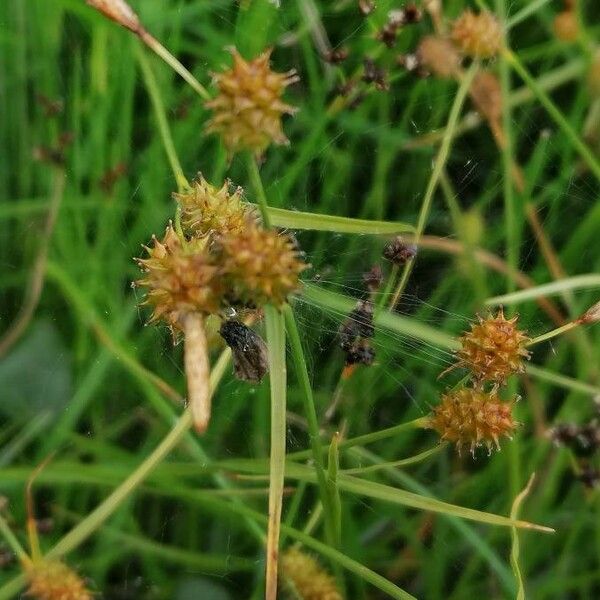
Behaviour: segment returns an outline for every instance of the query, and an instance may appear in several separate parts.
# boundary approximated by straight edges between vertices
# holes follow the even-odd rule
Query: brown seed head
[[[103,14],[108,18],[114,21],[135,33],[139,33],[143,29],[140,24],[137,14],[133,10],[124,0],[86,0],[87,4],[94,8]]]
[[[452,31],[452,39],[461,51],[466,55],[475,58],[490,58],[498,54],[502,45],[502,38],[503,38],[501,26],[495,16],[490,11],[483,11],[479,13],[475,13],[469,10],[465,10],[454,23]]]
[[[480,114],[490,122],[497,122],[502,116],[502,96],[500,83],[495,75],[489,71],[484,70],[477,73],[473,79],[469,93],[474,104]]]
[[[238,233],[246,227],[248,220],[254,218],[254,211],[247,205],[242,202],[242,189],[238,187],[232,194],[229,190],[231,184],[226,181],[219,190],[207,182],[201,174],[193,183],[191,190],[184,193],[175,193],[174,197],[181,207],[181,221],[185,230],[195,237],[200,237],[212,233],[220,234],[233,233]]]
[[[280,571],[285,583],[290,589],[291,594],[304,600],[342,600],[342,596],[337,587],[335,578],[325,571],[321,565],[311,556],[295,548],[291,548],[281,555]]]
[[[288,141],[281,128],[281,118],[283,114],[295,114],[296,108],[283,102],[281,98],[286,87],[299,79],[293,70],[283,73],[276,73],[269,68],[270,49],[250,61],[246,61],[236,49],[232,49],[234,64],[230,70],[217,74],[213,74],[213,79],[219,90],[219,94],[214,99],[207,102],[206,106],[215,112],[209,121],[205,130],[209,133],[217,133],[221,135],[225,146],[230,154],[247,149],[260,156],[270,143],[284,144]]]
[[[498,397],[496,391],[486,392],[479,389],[465,387],[444,394],[440,404],[434,409],[429,421],[429,427],[438,432],[442,440],[456,443],[459,451],[465,446],[469,447],[472,453],[477,446],[485,445],[490,451],[494,445],[499,450],[499,439],[504,436],[510,437],[517,425],[512,416],[512,407],[516,398],[508,403],[502,402]]]
[[[27,568],[27,575],[29,582],[29,587],[26,594],[38,600],[92,600],[93,596],[86,588],[84,581],[72,570],[62,562],[42,560]]]
[[[600,301],[590,307],[579,319],[580,322],[584,324],[588,324],[600,322]]]
[[[170,224],[162,241],[153,237],[153,247],[146,247],[149,257],[145,259],[136,259],[144,274],[143,278],[134,283],[138,286],[148,287],[148,291],[144,303],[152,306],[154,310],[149,322],[154,322],[162,319],[175,331],[183,329],[184,317],[190,313],[197,312],[205,314],[217,313],[221,305],[224,289],[220,271],[208,249],[209,239],[194,239],[183,248],[179,239]]]
[[[461,59],[454,45],[447,39],[443,37],[435,35],[430,35],[422,38],[417,49],[417,57],[420,65],[430,72],[441,78],[452,78],[457,76],[460,70],[461,63]]]
[[[254,305],[261,305],[268,302],[278,305],[284,304],[288,295],[297,290],[300,286],[299,275],[308,266],[300,257],[295,240],[288,235],[274,230],[265,230],[249,222],[244,230],[235,234],[226,234],[218,238],[223,269],[226,274],[234,301]]]
[[[576,41],[579,35],[579,25],[577,16],[574,10],[566,10],[556,15],[554,20],[553,27],[555,35],[560,41],[567,42],[572,42]]]
[[[530,353],[525,349],[529,338],[517,328],[518,315],[510,319],[505,318],[502,307],[496,316],[489,315],[485,320],[478,316],[478,323],[471,325],[471,330],[460,337],[461,348],[457,352],[458,361],[456,366],[469,369],[477,382],[485,381],[503,385],[511,374],[524,372],[524,359],[529,359]]]

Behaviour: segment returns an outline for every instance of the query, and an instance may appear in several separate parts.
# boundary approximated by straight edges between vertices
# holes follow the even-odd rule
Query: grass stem
[[[478,67],[478,63],[473,63],[462,78],[452,106],[442,142],[434,162],[432,173],[428,183],[415,230],[414,239],[417,244],[424,231],[431,208],[434,195],[444,168],[449,156],[453,135],[467,94]],[[405,265],[399,282],[390,302],[390,309],[393,310],[397,304],[406,286],[414,265],[414,258]]]
[[[154,109],[155,116],[158,126],[160,137],[172,171],[175,178],[178,191],[181,192],[188,188],[189,184],[185,176],[178,157],[166,116],[166,112],[159,87],[148,60],[143,51],[136,44],[136,54],[141,70],[143,79]]]

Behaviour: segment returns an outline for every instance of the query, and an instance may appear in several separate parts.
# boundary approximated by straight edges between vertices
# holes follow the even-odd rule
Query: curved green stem
[[[478,68],[478,63],[473,63],[462,78],[452,106],[442,142],[435,160],[431,176],[429,180],[421,208],[414,236],[414,243],[418,244],[420,238],[424,231],[431,208],[434,195],[450,152],[451,144],[461,110],[473,79]],[[399,282],[390,303],[390,310],[394,308],[398,302],[406,286],[414,265],[413,259],[405,265]]]
[[[141,69],[144,82],[152,103],[162,143],[177,184],[178,190],[181,192],[188,188],[189,184],[185,176],[177,155],[171,133],[166,116],[164,105],[158,84],[147,58],[142,50],[136,44],[136,55]]]

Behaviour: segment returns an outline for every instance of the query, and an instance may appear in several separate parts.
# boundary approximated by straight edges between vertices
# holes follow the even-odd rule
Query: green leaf
[[[360,495],[422,510],[458,517],[492,525],[532,529],[548,533],[553,533],[553,529],[543,526],[490,513],[451,504],[436,499],[411,492],[405,490],[339,473],[337,480],[338,489]],[[316,478],[312,469],[303,465],[288,464],[286,471],[286,477],[314,482]]]
[[[485,305],[510,305],[519,303],[528,300],[534,300],[541,297],[545,297],[560,294],[564,292],[577,289],[596,288],[600,288],[600,275],[596,274],[585,274],[563,279],[515,292],[494,297],[487,299]]]
[[[414,231],[414,226],[403,222],[377,221],[373,220],[357,219],[339,216],[298,211],[269,207],[269,214],[271,218],[272,225],[285,228],[355,234],[390,235]]]

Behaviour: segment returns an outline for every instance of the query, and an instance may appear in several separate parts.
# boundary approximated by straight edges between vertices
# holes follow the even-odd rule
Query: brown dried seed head
[[[280,565],[280,573],[286,585],[290,588],[290,593],[304,600],[342,600],[342,596],[337,587],[335,579],[311,556],[295,548],[291,548],[282,554]]]
[[[444,394],[440,403],[434,410],[429,421],[429,427],[438,432],[442,440],[456,443],[459,451],[466,446],[473,452],[476,447],[484,445],[490,450],[494,447],[499,448],[499,439],[504,436],[510,437],[517,425],[512,416],[512,407],[516,398],[508,403],[502,402],[495,391],[488,392],[478,389],[464,387]]]
[[[479,322],[471,326],[471,330],[463,335],[460,339],[461,347],[457,352],[458,361],[456,366],[469,369],[477,382],[487,381],[499,384],[504,384],[510,375],[525,371],[524,359],[529,359],[530,353],[525,349],[529,338],[517,326],[518,315],[510,319],[505,318],[502,307],[496,316],[489,315],[485,320],[478,316]]]
[[[183,248],[177,235],[170,224],[162,241],[153,237],[153,246],[146,248],[149,258],[136,260],[144,274],[143,278],[135,282],[137,286],[149,288],[144,303],[152,306],[154,310],[149,322],[154,322],[161,319],[168,323],[174,331],[183,329],[184,318],[187,314],[196,312],[206,314],[218,312],[224,291],[222,279],[219,270],[208,250],[208,239],[197,239],[190,242]]]
[[[235,302],[245,303],[258,306],[269,302],[278,305],[284,304],[288,295],[300,288],[299,275],[308,266],[300,257],[295,240],[286,234],[260,228],[249,222],[244,230],[235,234],[227,234],[220,237],[219,242],[222,264]]]
[[[600,322],[600,301],[590,307],[579,319],[580,322],[584,324],[588,324]]]
[[[502,96],[500,83],[495,75],[488,71],[479,71],[473,79],[469,93],[474,104],[480,114],[490,122],[497,122],[502,116]]]
[[[86,0],[88,5],[94,8],[103,14],[108,18],[114,21],[135,33],[139,33],[142,28],[137,15],[129,5],[123,0]]]
[[[555,35],[560,41],[567,42],[572,42],[576,41],[579,35],[579,25],[577,16],[574,10],[566,10],[556,15],[554,20],[553,27]]]
[[[219,190],[207,182],[201,174],[198,179],[194,181],[190,190],[184,193],[175,193],[174,197],[180,205],[182,226],[193,236],[200,237],[211,233],[222,234],[239,232],[246,227],[249,219],[255,218],[253,209],[242,202],[242,188],[236,188],[232,194],[229,190],[230,184],[226,181]]]
[[[35,563],[26,569],[29,582],[29,587],[26,594],[38,600],[92,600],[93,596],[87,589],[84,582],[76,573],[63,563],[58,561],[43,561]]]
[[[285,88],[299,79],[293,70],[283,73],[276,73],[269,68],[270,49],[250,61],[246,61],[236,49],[232,49],[234,64],[230,70],[212,76],[219,90],[219,94],[214,99],[207,102],[206,106],[214,111],[213,117],[208,122],[206,132],[221,134],[224,144],[230,154],[249,149],[259,156],[270,143],[284,144],[288,141],[282,130],[281,121],[282,114],[294,114],[297,109],[281,100]]]
[[[503,36],[501,26],[495,16],[490,11],[484,11],[477,13],[467,10],[461,14],[454,23],[452,31],[452,38],[460,50],[466,55],[475,58],[489,58],[498,54],[502,45],[502,40]]]
[[[430,35],[422,38],[417,49],[417,55],[420,65],[432,73],[439,77],[446,78],[452,78],[457,76],[460,70],[461,63],[461,59],[454,45],[447,39],[443,37],[434,35]]]

